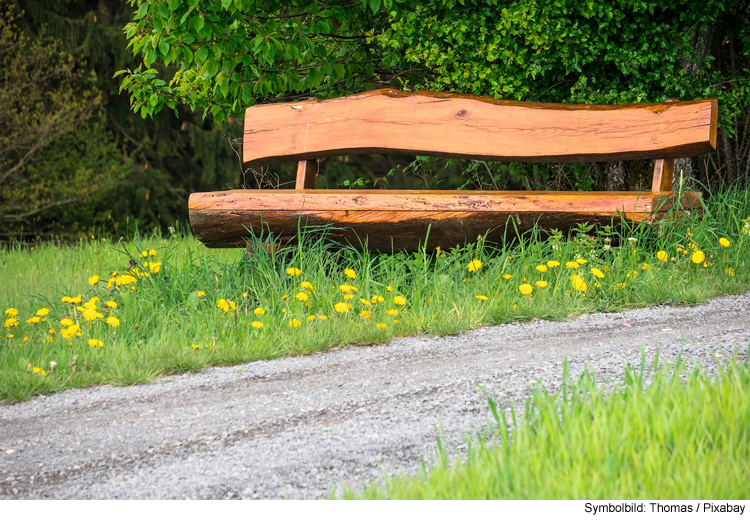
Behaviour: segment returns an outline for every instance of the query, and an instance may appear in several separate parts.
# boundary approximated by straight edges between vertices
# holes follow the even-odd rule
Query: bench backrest
[[[252,106],[246,110],[243,151],[244,162],[256,165],[285,161],[305,161],[338,155],[392,152],[441,157],[530,162],[567,162],[660,159],[655,172],[654,191],[666,189],[666,175],[671,186],[670,160],[709,153],[715,149],[718,104],[716,100],[618,105],[577,105],[518,102],[466,95],[430,92],[403,93],[389,88],[340,98]],[[298,172],[298,188],[310,188],[311,166],[301,163]]]

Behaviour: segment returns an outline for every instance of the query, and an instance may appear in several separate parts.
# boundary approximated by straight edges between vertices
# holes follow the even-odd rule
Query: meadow
[[[539,318],[560,320],[580,313],[617,311],[641,306],[670,303],[693,304],[721,295],[750,291],[750,192],[744,189],[712,193],[706,200],[704,216],[687,215],[653,224],[627,225],[618,229],[580,226],[569,234],[533,232],[521,239],[494,246],[481,238],[461,248],[438,248],[428,242],[418,253],[383,255],[331,244],[313,232],[304,234],[297,243],[274,252],[256,251],[249,260],[244,249],[206,249],[191,235],[178,232],[143,234],[128,242],[94,234],[75,243],[16,243],[0,249],[0,400],[13,403],[37,394],[100,384],[132,384],[208,367],[313,353],[341,345],[377,343],[416,333],[447,334],[486,325]]]

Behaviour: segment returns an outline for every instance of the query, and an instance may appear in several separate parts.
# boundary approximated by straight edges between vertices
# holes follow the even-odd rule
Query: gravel
[[[347,486],[355,489],[391,473],[413,474],[434,455],[438,434],[456,457],[462,455],[467,436],[486,428],[489,415],[482,386],[502,403],[511,399],[518,407],[538,380],[553,391],[560,387],[565,356],[575,376],[587,366],[602,380],[620,380],[627,364],[639,365],[642,347],[651,362],[659,352],[660,362],[671,362],[681,353],[684,359],[713,368],[717,361],[727,361],[735,354],[745,359],[750,345],[750,294],[720,298],[695,307],[655,307],[618,313],[585,315],[562,322],[539,321],[482,328],[452,336],[400,338],[386,345],[349,347],[307,356],[210,369],[203,372],[164,378],[149,384],[127,387],[106,386],[72,390],[0,407],[0,498],[29,498],[121,499],[326,498]]]

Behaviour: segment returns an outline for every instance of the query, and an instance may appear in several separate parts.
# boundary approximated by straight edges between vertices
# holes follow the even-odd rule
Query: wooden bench
[[[429,233],[429,245],[447,248],[473,240],[491,230],[489,239],[502,239],[505,224],[512,218],[522,232],[537,223],[543,227],[568,228],[582,222],[609,224],[617,214],[630,221],[650,221],[667,213],[676,195],[671,191],[675,158],[703,155],[715,149],[718,104],[716,100],[618,105],[577,105],[516,102],[466,95],[429,92],[404,93],[387,89],[334,99],[259,105],[247,109],[244,130],[243,160],[255,166],[293,160],[298,162],[295,190],[238,190],[192,194],[189,199],[190,222],[197,237],[208,247],[243,246],[252,233],[275,233],[283,244],[296,236],[300,225],[335,225],[334,237],[356,244],[362,239],[374,251],[415,250]],[[570,162],[656,159],[651,192],[586,192],[314,190],[319,157],[389,152],[442,157],[523,162]],[[700,210],[700,193],[682,193],[683,206]]]

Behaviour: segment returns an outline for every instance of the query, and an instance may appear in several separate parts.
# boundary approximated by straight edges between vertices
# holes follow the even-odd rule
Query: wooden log
[[[672,186],[674,170],[674,159],[660,159],[655,161],[654,172],[652,186],[652,192],[656,193],[663,192],[669,192],[672,190]]]
[[[457,158],[533,162],[569,162],[691,157],[715,150],[718,103],[714,100],[618,105],[572,105],[501,101],[486,97],[428,92],[406,93],[385,89],[334,99],[260,105],[247,108],[243,152],[245,161],[255,165],[349,154],[389,152]]]
[[[296,184],[295,186],[296,190],[315,189],[315,181],[318,171],[318,165],[317,160],[303,160],[298,162],[296,178]]]
[[[425,239],[429,227],[429,244],[446,248],[472,241],[491,230],[488,240],[499,241],[506,236],[530,229],[536,223],[542,227],[568,229],[582,222],[609,224],[617,214],[630,221],[650,221],[661,216],[669,210],[675,197],[672,193],[605,192],[524,192],[382,191],[353,192],[349,191],[239,191],[192,194],[189,201],[190,221],[196,235],[207,247],[231,247],[244,245],[251,232],[258,236],[271,233],[280,237],[279,242],[284,243],[296,237],[299,226],[317,227],[327,225],[334,226],[329,236],[334,240],[356,244],[365,241],[370,251],[416,250]],[[698,193],[684,193],[683,206],[699,209]]]

